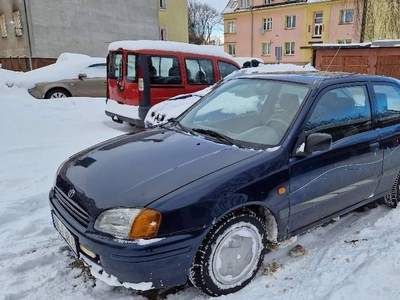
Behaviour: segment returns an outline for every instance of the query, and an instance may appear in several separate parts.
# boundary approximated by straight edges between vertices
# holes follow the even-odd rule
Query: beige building
[[[188,32],[188,0],[159,0],[159,17],[160,35],[160,39],[170,41],[183,42],[188,43],[189,39]]]

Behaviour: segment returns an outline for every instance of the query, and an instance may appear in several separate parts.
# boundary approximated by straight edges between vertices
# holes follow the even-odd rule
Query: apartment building
[[[395,8],[398,9],[398,4],[393,4],[393,0],[371,1],[359,0],[230,0],[223,12],[225,33],[225,51],[235,56],[245,56],[260,57],[267,63],[282,62],[300,64],[311,62],[313,55],[311,45],[320,43],[329,44],[358,43],[363,42],[367,38],[371,40],[376,39],[395,38],[396,29],[388,30],[388,26],[377,26],[386,20],[377,18],[376,10],[382,10],[388,14]],[[393,17],[392,27],[399,28],[399,18]]]
[[[159,36],[160,40],[174,41],[179,42],[189,43],[188,24],[188,0],[159,0],[159,20],[160,32]]]

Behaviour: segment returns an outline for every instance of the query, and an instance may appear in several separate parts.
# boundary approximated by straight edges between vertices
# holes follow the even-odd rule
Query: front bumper
[[[205,234],[204,230],[157,239],[131,241],[121,240],[96,232],[93,228],[93,220],[86,228],[77,222],[58,202],[50,192],[50,203],[51,211],[62,223],[75,239],[78,251],[77,256],[91,267],[91,271],[93,276],[111,285],[121,285],[138,290],[155,289],[175,286],[187,283],[187,275],[195,254]],[[93,257],[89,257],[88,253]]]

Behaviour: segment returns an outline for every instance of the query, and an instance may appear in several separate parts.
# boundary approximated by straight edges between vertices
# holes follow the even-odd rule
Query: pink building
[[[290,1],[280,0],[230,0],[224,10],[225,52],[238,57],[260,57],[267,63],[277,63],[277,54],[281,53],[280,62],[302,64],[312,61],[312,52],[311,45],[318,43],[360,43],[363,13],[363,1],[351,0],[294,0]]]

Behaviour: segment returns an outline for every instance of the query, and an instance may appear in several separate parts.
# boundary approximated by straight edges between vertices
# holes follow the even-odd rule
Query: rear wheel
[[[48,91],[45,96],[46,99],[58,98],[62,98],[71,97],[71,94],[65,89],[59,88],[55,88]]]
[[[386,196],[385,195],[384,201],[388,206],[392,208],[396,208],[397,207],[399,202],[400,188],[400,183],[399,185],[400,177],[400,173],[397,177],[393,186],[390,194]]]
[[[249,211],[241,211],[243,212],[231,213],[223,218],[213,227],[204,240],[198,251],[192,264],[189,276],[191,281],[194,285],[205,293],[212,296],[219,296],[235,292],[241,289],[250,282],[257,272],[263,260],[265,252],[266,229],[264,221],[253,212]]]

